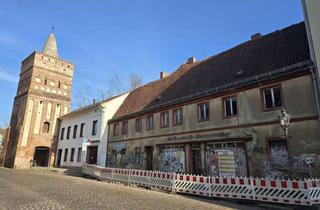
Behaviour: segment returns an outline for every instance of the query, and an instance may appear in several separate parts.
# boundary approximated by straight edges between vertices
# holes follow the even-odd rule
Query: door
[[[192,174],[198,175],[202,175],[203,173],[202,174],[201,163],[202,163],[201,160],[201,153],[200,148],[192,148],[191,151],[191,157],[192,155],[191,162],[191,168]]]
[[[59,149],[58,152],[56,165],[58,166],[56,167],[60,167],[62,154],[62,149]]]
[[[153,166],[152,168],[153,156],[153,146],[147,146],[146,148],[145,146],[146,160],[146,170],[152,170]]]
[[[98,146],[90,146],[88,147],[87,156],[87,163],[92,164],[97,164],[97,158]]]

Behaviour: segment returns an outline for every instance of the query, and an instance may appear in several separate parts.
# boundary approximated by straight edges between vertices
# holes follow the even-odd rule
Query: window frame
[[[289,149],[288,140],[280,137],[269,137],[271,138],[266,138],[266,151],[268,160],[271,166],[271,167],[276,168],[280,168],[288,170],[289,169],[289,165],[283,166],[277,165],[273,163],[271,153],[271,143],[276,142],[284,142],[286,145],[287,152],[288,158],[288,162],[290,165],[290,158]]]
[[[123,135],[127,135],[128,133],[128,121],[123,121],[121,124],[122,128],[121,126],[121,134]]]
[[[233,95],[224,96],[222,99],[222,115],[223,119],[238,117],[239,117],[239,105],[238,100],[239,102],[237,94],[235,94]],[[226,112],[226,103],[225,103],[227,99],[233,99],[231,98],[235,98],[236,102],[236,104],[237,114],[227,115]],[[232,109],[232,106],[231,107]]]
[[[78,125],[74,125],[73,130],[73,139],[77,138],[77,135]]]
[[[180,108],[176,108],[172,110],[172,122],[173,126],[178,126],[183,125],[183,110],[181,106]],[[175,119],[175,113],[179,110],[181,113],[181,122],[180,123],[176,123],[175,121],[176,117]]]
[[[69,140],[70,139],[71,127],[72,126],[68,126],[67,129],[67,134],[66,139]]]
[[[147,115],[146,118],[146,130],[153,130],[154,126],[154,118],[153,114],[149,114],[151,115]],[[150,118],[151,116],[152,120],[151,123],[152,121],[152,126],[150,126],[152,127],[148,126],[148,121],[149,123],[148,118]]]
[[[65,148],[64,155],[63,162],[67,162],[68,154],[68,148]]]
[[[71,148],[70,157],[70,162],[74,162],[74,160],[75,148]]]
[[[60,140],[64,140],[65,127],[63,127],[62,129],[61,127]]]
[[[79,137],[81,137],[79,138],[84,137],[84,129],[85,123],[81,123],[80,128],[80,132]]]
[[[78,147],[77,160],[78,163],[81,162],[82,152],[82,148],[80,147]]]
[[[119,134],[119,123],[115,123],[114,125],[113,123],[113,136],[118,136]]]
[[[97,134],[98,120],[94,120],[92,123],[92,134],[91,132],[92,136],[96,136]]]
[[[135,132],[142,132],[143,128],[143,124],[142,117],[138,118],[136,118],[135,121]],[[140,127],[138,127],[139,124]]]
[[[277,83],[279,84],[274,84],[262,87],[260,90],[261,100],[262,111],[264,112],[278,110],[282,109],[284,106],[285,108],[284,103],[283,92],[282,88],[281,83]],[[274,88],[279,88],[280,96],[280,98],[281,106],[269,108],[266,107],[265,92],[265,90],[272,89]],[[273,91],[272,92],[273,94]]]
[[[169,111],[162,111],[164,112],[160,112],[160,128],[168,128],[170,125],[170,118]],[[168,124],[167,125],[163,125],[162,122],[163,117],[166,112],[168,115],[167,120],[168,118]]]
[[[197,116],[198,122],[205,122],[210,120],[210,105],[209,101],[205,101],[207,102],[202,102],[197,104]],[[201,114],[200,113],[200,105],[204,105],[205,103],[208,107],[208,115],[206,119],[200,119]]]

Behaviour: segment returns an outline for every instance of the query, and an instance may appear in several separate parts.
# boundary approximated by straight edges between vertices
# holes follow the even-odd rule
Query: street
[[[87,179],[80,177],[69,176],[53,172],[21,171],[15,171],[4,168],[0,168],[0,210],[11,209],[113,209],[117,210],[126,209],[196,209],[240,209],[251,210],[266,209],[260,206],[256,208],[254,204],[248,204],[217,200],[202,199],[192,196],[185,196],[143,189],[143,188],[125,186],[121,184],[116,184]],[[274,209],[272,206],[267,209]],[[289,209],[283,207],[280,209]]]

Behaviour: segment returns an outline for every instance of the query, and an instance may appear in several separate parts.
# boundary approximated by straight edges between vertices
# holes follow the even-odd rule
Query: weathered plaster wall
[[[289,130],[288,146],[291,158],[292,168],[279,169],[270,164],[269,143],[271,139],[284,139],[284,132],[280,125],[278,117],[279,110],[269,111],[264,111],[261,96],[261,90],[264,86],[243,91],[236,93],[238,104],[238,116],[231,118],[224,118],[222,101],[221,97],[209,99],[210,109],[210,120],[205,122],[197,122],[197,103],[187,104],[181,106],[183,110],[183,125],[179,126],[172,126],[172,109],[169,109],[170,121],[170,126],[167,128],[160,128],[160,112],[154,113],[154,129],[150,131],[145,130],[145,115],[143,118],[143,128],[141,132],[135,132],[135,119],[129,119],[129,130],[127,135],[121,135],[121,121],[119,124],[119,136],[114,136],[110,135],[110,144],[108,152],[108,158],[112,157],[112,148],[118,148],[114,145],[122,145],[121,149],[125,149],[126,154],[133,153],[137,147],[143,150],[145,146],[154,146],[155,152],[153,159],[153,167],[157,170],[161,169],[160,156],[159,148],[155,145],[172,144],[182,144],[187,148],[191,143],[202,142],[208,143],[213,142],[238,141],[245,142],[245,148],[247,156],[247,165],[248,175],[255,176],[273,176],[286,177],[290,171],[296,176],[306,176],[306,166],[304,163],[306,157],[312,156],[314,161],[311,165],[312,175],[316,175],[320,176],[320,172],[317,167],[319,163],[318,156],[320,153],[320,145],[317,146],[320,137],[316,106],[312,79],[310,75],[305,75],[273,84],[281,85],[282,93],[282,101],[286,110],[291,116],[292,121]],[[125,167],[136,167],[129,160]],[[188,171],[188,161],[186,160],[186,171]],[[191,155],[186,151],[186,159]],[[109,128],[114,128],[112,123]],[[120,150],[116,150],[118,155]]]

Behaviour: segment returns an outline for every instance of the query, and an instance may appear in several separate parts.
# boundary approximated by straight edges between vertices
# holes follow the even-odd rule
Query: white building
[[[85,107],[80,108],[65,115],[60,118],[60,125],[59,130],[56,163],[56,167],[78,167],[85,163],[96,164],[100,166],[105,166],[106,164],[108,133],[108,120],[112,118],[114,114],[125,99],[127,97],[128,93],[110,98],[100,102],[95,103]]]

